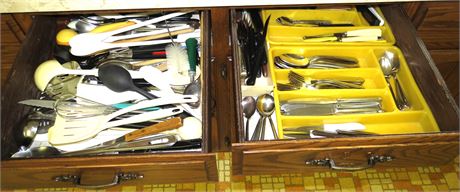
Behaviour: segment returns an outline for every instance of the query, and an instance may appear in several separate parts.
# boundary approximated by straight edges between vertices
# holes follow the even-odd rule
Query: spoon
[[[247,118],[246,125],[245,139],[248,140],[249,140],[249,120],[255,112],[256,108],[256,103],[255,99],[251,96],[245,96],[242,101],[243,113],[246,118]]]
[[[61,154],[61,153],[57,148],[50,146],[42,146],[40,147],[36,147],[30,148],[26,150],[22,149],[11,156],[13,158],[21,158],[40,157],[44,157],[55,156]]]
[[[271,95],[267,94],[263,94],[258,97],[256,103],[256,108],[261,117],[256,127],[256,129],[253,134],[252,139],[253,140],[257,139],[258,140],[262,140],[264,139],[265,131],[265,121],[268,117],[270,123],[273,134],[275,139],[278,139],[278,135],[276,133],[275,126],[271,117],[275,109],[275,106],[274,99]]]
[[[140,94],[149,99],[153,99],[158,98],[148,92],[134,85],[133,80],[130,74],[126,69],[119,65],[107,64],[109,65],[102,65],[99,69],[98,74],[100,79],[104,85],[113,91],[117,92],[134,91]]]
[[[86,33],[91,31],[97,27],[97,25],[87,22],[83,20],[78,20],[75,24],[75,26],[76,30],[80,33]]]
[[[189,72],[190,80],[190,82],[186,87],[184,91],[184,95],[194,95],[198,97],[200,99],[201,93],[200,95],[201,89],[201,85],[198,81],[200,80],[196,79],[195,80],[197,61],[197,45],[198,41],[194,38],[190,38],[186,40],[187,54],[190,68]],[[200,100],[198,102],[194,103],[189,103],[189,105],[193,108],[198,108],[200,105]]]
[[[400,65],[399,61],[393,52],[387,51],[385,51],[383,56],[380,59],[380,64],[381,68],[389,87],[397,106],[399,110],[406,110],[410,108],[410,105],[402,90],[402,89],[396,75],[399,70],[399,65]]]

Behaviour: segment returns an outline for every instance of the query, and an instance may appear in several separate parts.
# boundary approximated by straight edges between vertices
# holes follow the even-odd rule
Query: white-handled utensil
[[[127,43],[111,44],[109,38],[115,35],[141,27],[156,23],[175,17],[185,14],[189,12],[177,12],[162,16],[142,22],[137,23],[137,24],[125,27],[115,30],[107,32],[101,33],[83,33],[75,36],[68,42],[71,47],[70,52],[74,55],[78,56],[82,56],[89,55],[102,50],[119,47],[124,47],[135,46],[148,45],[161,44],[170,42],[170,40],[161,40],[138,42]],[[138,36],[142,36],[151,35],[151,32],[145,32],[135,35]],[[132,37],[128,35],[118,40],[129,38]],[[109,42],[105,41],[109,40]]]
[[[146,100],[122,109],[108,115],[103,115],[75,120],[64,119],[57,114],[54,126],[50,128],[48,133],[49,137],[49,142],[54,145],[77,142],[83,140],[93,137],[98,133],[106,128],[115,127],[123,125],[168,117],[183,112],[181,108],[173,107],[175,108],[161,109],[156,111],[148,112],[136,115],[123,119],[114,121],[110,121],[114,118],[132,111],[144,108],[172,104],[191,102],[196,102],[198,99],[186,96],[181,99],[161,98],[150,100]]]

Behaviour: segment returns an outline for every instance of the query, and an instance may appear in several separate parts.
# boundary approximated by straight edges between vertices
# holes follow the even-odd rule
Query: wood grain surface
[[[446,131],[450,130],[454,131],[458,130],[459,124],[459,116],[458,107],[449,92],[447,86],[424,44],[421,39],[417,37],[416,31],[411,22],[400,5],[383,5],[381,8],[391,28],[396,39],[396,46],[398,46],[404,54],[408,65],[413,75],[439,126],[441,130]]]
[[[90,171],[105,168],[114,169],[118,172],[130,172],[144,174],[143,180],[135,180],[124,183],[132,186],[143,182],[150,183],[194,182],[213,181],[217,181],[217,167],[215,154],[192,153],[194,154],[179,153],[175,154],[156,154],[106,156],[81,158],[77,157],[66,158],[6,160],[2,161],[1,169],[2,175],[2,189],[15,188],[61,187],[73,187],[71,183],[54,182],[53,178],[57,176],[69,174],[78,175],[83,171]]]
[[[1,140],[2,146],[2,159],[9,156],[18,149],[17,143],[14,139],[15,131],[22,131],[17,127],[20,121],[31,108],[17,103],[23,99],[37,98],[39,93],[37,88],[34,86],[33,75],[36,67],[41,63],[49,58],[53,49],[54,41],[56,33],[56,22],[53,17],[43,16],[37,16],[31,28],[24,41],[20,50],[17,54],[16,60],[12,66],[9,78],[2,90],[1,102],[2,102]]]

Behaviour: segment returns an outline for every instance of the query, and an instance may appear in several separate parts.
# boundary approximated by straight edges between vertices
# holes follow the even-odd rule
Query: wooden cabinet
[[[354,170],[369,167],[429,166],[447,163],[458,156],[459,135],[458,130],[458,109],[448,91],[435,65],[422,41],[417,37],[416,30],[412,27],[411,20],[407,17],[403,8],[398,5],[385,5],[380,6],[391,28],[396,40],[396,46],[400,48],[404,54],[410,69],[440,128],[441,133],[426,133],[403,135],[388,135],[376,137],[321,139],[313,139],[280,141],[246,142],[242,139],[243,121],[242,115],[236,116],[240,118],[235,123],[240,134],[237,142],[233,144],[233,173],[237,175],[248,175],[287,172],[319,171],[326,169]],[[241,97],[241,93],[237,91],[233,94],[235,98]],[[374,158],[383,158],[380,162]],[[234,83],[239,85],[239,81]],[[238,106],[238,101],[234,105]]]
[[[417,35],[422,39],[445,81],[458,106],[459,96],[459,81],[459,43],[459,2],[456,2],[427,2],[405,3],[404,7],[408,15],[417,31]]]
[[[52,16],[37,16],[34,21],[15,62],[12,75],[2,92],[2,187],[8,188],[23,187],[66,187],[76,185],[109,185],[113,183],[130,184],[149,183],[217,181],[217,171],[214,151],[233,151],[233,175],[246,175],[288,172],[320,171],[332,168],[349,170],[362,169],[374,166],[391,167],[418,166],[441,164],[446,163],[458,156],[459,145],[458,120],[458,110],[440,75],[423,42],[418,39],[416,32],[401,6],[397,4],[382,5],[382,10],[392,28],[398,46],[404,54],[410,69],[440,128],[441,133],[430,133],[376,136],[352,138],[285,140],[244,142],[243,137],[243,119],[241,106],[240,76],[236,59],[236,45],[232,40],[236,35],[231,26],[232,7],[213,8],[201,8],[206,28],[203,33],[203,58],[206,64],[203,69],[204,91],[204,139],[202,152],[190,153],[118,155],[94,157],[22,159],[18,160],[6,159],[17,147],[12,136],[14,126],[20,119],[20,115],[28,111],[16,102],[39,94],[33,87],[33,72],[38,64],[49,58],[53,45],[56,28],[56,18]]]
[[[210,103],[211,99],[208,94],[210,90],[208,83],[209,76],[208,67],[210,58],[209,23],[209,12],[205,10],[202,13],[202,30],[203,36],[202,40],[201,56],[203,67],[202,73],[205,80],[202,84],[204,93],[202,97],[203,107],[203,135],[202,150],[195,152],[178,152],[174,153],[162,152],[153,154],[141,153],[126,155],[114,155],[65,158],[67,157],[20,159],[9,158],[19,147],[15,139],[16,127],[26,113],[30,112],[30,107],[21,106],[18,101],[31,98],[38,98],[39,93],[35,86],[33,78],[35,69],[39,64],[49,59],[55,44],[55,38],[58,27],[59,16],[44,15],[36,16],[17,56],[11,71],[11,75],[2,92],[2,163],[1,167],[2,175],[2,188],[9,189],[13,188],[58,187],[69,187],[79,185],[87,187],[102,186],[108,187],[115,184],[125,184],[181,182],[194,182],[217,181],[217,167],[215,153],[212,153],[210,146],[211,142],[211,123]]]

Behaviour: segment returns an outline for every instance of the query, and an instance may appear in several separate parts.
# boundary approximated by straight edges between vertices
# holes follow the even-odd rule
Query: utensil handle
[[[349,114],[366,113],[377,113],[382,112],[382,110],[378,108],[373,107],[370,107],[366,108],[336,108],[334,114]]]
[[[245,129],[245,140],[248,141],[249,141],[249,122],[250,118],[247,118]]]
[[[169,119],[165,121],[137,130],[127,134],[124,137],[127,142],[149,135],[150,135],[178,128],[182,126],[181,118],[179,117],[174,117],[176,118]]]
[[[155,119],[159,119],[179,114],[183,112],[182,108],[178,107],[173,107],[175,108],[161,109],[156,111],[146,112],[141,114],[135,115],[131,117],[119,120],[109,122],[102,126],[104,128],[115,127],[123,125],[128,124],[146,121]]]
[[[258,122],[254,131],[252,135],[251,140],[258,140],[259,138],[260,133],[263,119],[263,117],[261,117]]]
[[[182,29],[174,31],[171,31],[170,33],[166,31],[159,34],[143,36],[141,37],[127,39],[123,40],[119,40],[112,43],[118,44],[116,43],[138,42],[147,41],[166,37],[173,36],[186,33],[190,33],[194,31],[196,29],[192,28],[185,28],[187,29]]]
[[[273,134],[275,139],[279,139],[276,129],[276,128],[273,121],[271,117],[269,116],[268,118],[270,123]]]
[[[265,133],[266,123],[266,118],[268,118],[264,116],[262,119],[263,119],[262,122],[261,132],[259,136],[259,140],[264,140]]]
[[[397,99],[399,102],[398,106],[399,110],[406,110],[410,108],[410,105],[399,82],[399,81],[396,76],[394,77],[396,90],[396,95],[398,99]]]
[[[185,43],[186,43],[188,59],[190,67],[190,71],[196,72],[197,58],[197,47],[198,41],[194,38],[190,38],[185,41]]]

